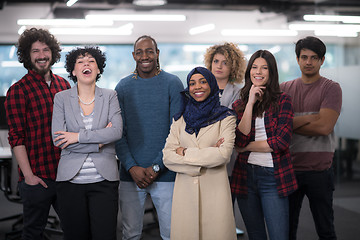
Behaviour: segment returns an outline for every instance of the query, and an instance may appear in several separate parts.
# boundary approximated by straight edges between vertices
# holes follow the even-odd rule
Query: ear
[[[135,54],[135,52],[132,52],[133,59],[136,61]]]
[[[321,65],[323,64],[325,60],[325,56],[321,59],[321,62],[322,60]]]
[[[74,76],[76,76],[75,71],[74,69],[72,72],[73,77]]]

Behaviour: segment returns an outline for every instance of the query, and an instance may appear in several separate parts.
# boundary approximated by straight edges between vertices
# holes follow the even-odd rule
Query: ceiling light
[[[100,15],[90,14],[85,17],[88,20],[94,20],[109,19],[115,21],[163,21],[167,22],[174,21],[185,21],[187,16],[183,15],[164,15],[144,14],[132,14],[128,15],[124,14],[114,14]]]
[[[113,25],[113,21],[110,19],[98,19],[94,20],[82,19],[19,19],[17,22],[18,25],[42,26],[109,26]]]
[[[258,37],[265,36],[297,36],[298,32],[294,30],[274,29],[256,29],[258,30],[250,29],[225,29],[221,31],[221,34],[224,36],[260,36]]]
[[[196,27],[190,29],[189,32],[190,35],[194,35],[210,31],[215,29],[215,24],[208,24],[204,25]]]
[[[68,0],[66,4],[69,8],[70,7],[78,1],[79,0],[70,0],[69,1]]]
[[[116,28],[50,28],[49,30],[52,34],[59,35],[98,35],[96,36],[103,35],[130,35],[132,34],[133,24],[130,23],[123,26]]]
[[[356,25],[352,24],[353,25],[347,24],[289,24],[289,29],[293,30],[304,31],[318,31],[316,30],[323,31],[332,31],[334,32],[339,31],[356,32],[360,32],[360,25]]]
[[[134,5],[143,6],[161,6],[166,4],[168,2],[165,0],[134,0],[133,3]]]
[[[26,26],[23,26],[19,28],[18,33],[20,35],[26,30]]]
[[[321,30],[317,30],[313,33],[317,36],[328,36],[345,37],[357,37],[358,35],[358,33],[354,31],[335,31]]]
[[[331,15],[304,15],[303,18],[306,21],[326,21],[335,22],[352,23],[360,23],[360,16],[349,16]]]

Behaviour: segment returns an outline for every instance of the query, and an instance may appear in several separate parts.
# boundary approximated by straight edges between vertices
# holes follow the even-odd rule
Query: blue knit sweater
[[[160,164],[161,172],[156,181],[163,182],[175,181],[175,173],[167,169],[164,165],[162,159],[163,157],[162,152],[166,139],[168,135],[172,119],[174,114],[180,111],[181,97],[180,93],[183,89],[183,84],[177,76],[161,71],[160,74],[154,77],[145,79],[140,77],[134,78],[134,74],[127,76],[118,83],[115,89],[117,93],[121,109],[124,125],[123,137],[116,143],[116,153],[121,163],[120,170],[120,177],[122,181],[133,181],[128,171],[133,166],[149,167],[153,164]]]

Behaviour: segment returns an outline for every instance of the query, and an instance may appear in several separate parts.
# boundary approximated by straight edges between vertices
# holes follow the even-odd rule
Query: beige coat
[[[234,144],[236,121],[235,116],[229,116],[222,120],[201,129],[197,137],[195,133],[191,135],[185,132],[185,123],[183,117],[173,123],[163,151],[164,157],[164,164],[173,171],[177,172],[174,189],[171,222],[171,240],[195,240],[199,239],[208,240],[231,240],[236,239],[235,225],[229,183],[226,167],[232,153]],[[176,154],[176,149],[181,146],[187,148],[186,153],[184,157]],[[225,142],[219,147],[213,147],[222,136]]]

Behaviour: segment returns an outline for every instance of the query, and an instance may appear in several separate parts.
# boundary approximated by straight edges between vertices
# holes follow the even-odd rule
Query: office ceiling
[[[104,14],[150,13],[155,14],[186,14],[186,22],[180,23],[161,23],[139,22],[135,23],[132,36],[102,37],[98,36],[94,38],[75,36],[59,36],[58,38],[66,43],[131,43],[138,35],[147,34],[155,36],[163,42],[192,42],[196,43],[205,42],[234,41],[243,42],[286,41],[293,41],[299,37],[275,39],[254,38],[224,37],[220,35],[220,29],[227,28],[271,29],[284,28],[289,22],[302,21],[303,14],[317,14],[350,15],[360,16],[360,0],[239,0],[167,0],[167,5],[152,7],[144,7],[132,5],[132,0],[79,0],[70,8],[66,6],[66,0],[36,0],[32,1],[20,0],[0,0],[0,43],[8,43],[15,42],[18,37],[17,32],[20,26],[16,24],[17,19],[22,18],[83,18],[87,13]],[[188,32],[190,28],[213,22],[216,26],[214,31],[189,37]],[[349,41],[345,39],[330,38],[334,41]],[[358,38],[350,40],[360,42]],[[303,35],[311,34],[304,31]]]

